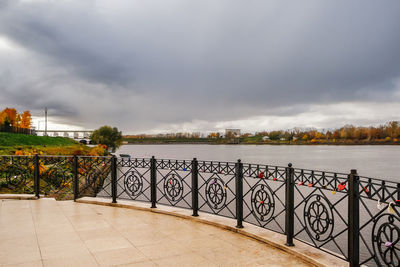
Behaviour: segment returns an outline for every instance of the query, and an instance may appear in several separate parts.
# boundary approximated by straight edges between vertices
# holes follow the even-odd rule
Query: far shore
[[[161,145],[181,144],[200,145],[202,144],[207,145],[270,145],[274,146],[285,145],[290,145],[313,146],[317,145],[338,146],[346,146],[369,145],[385,145],[389,146],[396,145],[400,145],[400,142],[386,141],[382,140],[370,141],[348,141],[350,140],[333,142],[331,141],[316,141],[312,142],[302,141],[277,141],[255,142],[250,142],[232,141],[220,140],[216,141],[210,140],[189,141],[172,139],[174,140],[136,140],[134,141],[130,140],[124,142],[124,145],[152,145],[150,144]]]

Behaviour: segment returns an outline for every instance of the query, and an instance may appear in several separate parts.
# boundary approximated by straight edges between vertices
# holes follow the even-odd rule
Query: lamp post
[[[47,107],[45,107],[45,134],[43,135],[47,136]]]

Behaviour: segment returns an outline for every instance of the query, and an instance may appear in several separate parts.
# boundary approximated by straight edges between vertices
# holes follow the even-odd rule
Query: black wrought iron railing
[[[109,198],[114,203],[121,199],[149,202],[154,209],[158,203],[193,210],[193,216],[198,216],[200,211],[236,219],[238,228],[243,227],[243,221],[248,223],[286,235],[287,245],[292,247],[294,239],[308,244],[349,262],[351,266],[400,266],[400,216],[398,206],[400,202],[400,183],[359,176],[354,169],[348,174],[293,168],[290,163],[287,167],[235,162],[219,162],[194,160],[180,160],[145,158],[90,157],[77,156],[0,156],[0,189],[2,193],[34,193],[37,197],[42,194],[60,199],[75,199],[85,196]]]
[[[3,124],[0,124],[0,132],[18,133],[23,134],[28,134],[30,135],[35,133],[35,130],[30,128],[23,128],[12,126],[7,125]]]

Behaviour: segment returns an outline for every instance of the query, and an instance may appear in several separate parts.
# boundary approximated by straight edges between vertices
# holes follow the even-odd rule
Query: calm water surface
[[[121,153],[129,154],[133,157],[149,157],[154,156],[158,158],[171,159],[191,159],[195,157],[201,160],[230,161],[235,161],[239,159],[246,163],[255,163],[285,166],[290,162],[294,167],[347,173],[352,169],[357,169],[360,175],[395,181],[400,181],[400,146],[298,146],[292,145],[288,146],[252,145],[124,145],[116,153],[117,155]]]

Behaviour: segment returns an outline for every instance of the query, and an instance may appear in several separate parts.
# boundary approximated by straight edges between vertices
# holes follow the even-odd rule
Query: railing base
[[[0,200],[34,200],[40,199],[38,197],[33,194],[0,194]]]

